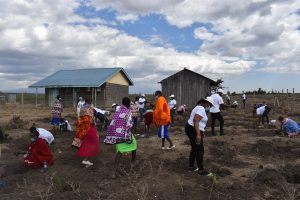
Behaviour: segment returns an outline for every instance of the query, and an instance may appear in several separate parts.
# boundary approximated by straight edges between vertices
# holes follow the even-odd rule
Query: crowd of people
[[[154,124],[157,129],[157,137],[161,139],[161,150],[170,150],[176,147],[171,138],[169,131],[170,127],[175,125],[175,115],[181,115],[188,111],[185,104],[178,106],[174,94],[169,95],[169,103],[160,90],[154,93],[155,104],[147,102],[145,94],[136,97],[133,102],[129,97],[123,97],[121,106],[115,103],[112,106],[114,113],[110,122],[106,116],[111,112],[94,107],[91,101],[83,97],[79,98],[77,110],[76,133],[71,145],[77,149],[76,155],[82,159],[82,163],[85,167],[89,167],[93,165],[91,158],[97,156],[100,150],[99,145],[99,138],[96,125],[98,119],[105,127],[105,135],[104,144],[114,145],[116,149],[113,178],[118,176],[120,160],[123,154],[131,153],[131,162],[135,163],[138,145],[136,137],[149,137],[151,124]],[[212,137],[217,135],[215,129],[215,123],[218,119],[220,127],[218,136],[224,135],[224,120],[222,112],[226,107],[235,109],[239,106],[236,100],[232,104],[228,93],[225,97],[226,106],[222,97],[224,93],[220,87],[219,89],[213,90],[211,96],[199,99],[196,105],[191,111],[185,126],[185,132],[190,142],[189,171],[197,171],[199,175],[205,176],[211,174],[204,167],[203,161],[204,155],[204,142],[206,125],[210,116],[211,132]],[[52,133],[42,128],[38,128],[34,125],[29,129],[31,141],[25,151],[16,152],[16,154],[24,154],[24,163],[27,167],[48,169],[46,168],[54,163],[53,156],[49,147],[55,140]],[[271,123],[268,116],[272,108],[264,102],[255,104],[253,108],[253,119],[257,118],[257,123],[262,125]],[[282,131],[289,137],[295,137],[300,134],[300,127],[294,120],[280,116],[278,119]],[[52,110],[52,119],[51,123],[55,129],[62,126],[65,120],[61,122],[63,109],[60,96],[57,97]],[[145,131],[143,134],[137,133],[138,128],[142,122],[145,126]],[[245,93],[241,97],[243,105],[245,109],[247,97]],[[167,139],[168,145],[165,144]],[[65,125],[70,127],[70,124]],[[210,113],[209,117],[207,113]]]

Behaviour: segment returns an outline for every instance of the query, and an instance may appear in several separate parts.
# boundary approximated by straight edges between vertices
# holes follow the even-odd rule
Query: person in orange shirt
[[[167,149],[169,150],[175,147],[175,145],[174,145],[169,137],[168,130],[168,126],[169,126],[171,122],[170,115],[170,109],[166,100],[164,96],[163,98],[161,91],[156,91],[155,93],[155,97],[156,101],[155,108],[153,114],[153,120],[154,124],[158,127],[158,137],[162,139],[162,150]],[[166,138],[169,143],[169,147],[165,148],[165,140]]]

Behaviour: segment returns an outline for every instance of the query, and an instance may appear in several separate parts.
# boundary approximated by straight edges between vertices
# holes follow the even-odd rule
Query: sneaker
[[[199,175],[204,176],[208,176],[210,173],[208,171],[204,170],[199,170],[198,173]]]
[[[87,166],[92,166],[94,164],[92,162],[83,160],[82,163],[83,164]]]
[[[171,150],[171,149],[175,148],[175,147],[174,143],[172,146],[167,147],[167,150]]]
[[[190,172],[194,172],[199,170],[199,168],[197,167],[189,167],[188,171]]]
[[[165,150],[167,148],[165,147],[161,147],[162,150]]]

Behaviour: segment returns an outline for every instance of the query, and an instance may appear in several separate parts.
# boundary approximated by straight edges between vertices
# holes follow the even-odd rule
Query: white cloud
[[[196,0],[175,1],[169,0],[163,1],[163,4],[157,1],[152,1],[148,3],[134,5],[133,0],[117,1],[91,1],[99,10],[108,7],[121,12],[134,12],[143,15],[151,13],[155,13],[163,15],[167,21],[171,24],[181,28],[189,26],[197,22],[210,24],[212,27],[212,31],[202,27],[194,29],[195,38],[204,40],[203,44],[198,52],[204,52],[222,57],[226,56],[233,57],[238,57],[244,60],[253,60],[262,59],[266,61],[266,69],[277,69],[281,71],[300,71],[300,63],[298,57],[300,45],[300,37],[298,29],[300,18],[296,13],[300,6],[300,1],[294,0],[246,0],[242,1],[236,0],[221,1],[217,0],[204,0],[200,3]]]
[[[120,30],[106,26],[107,22],[99,18],[86,19],[74,14],[74,10],[80,6],[79,2],[74,0],[60,0],[44,1],[40,0],[26,1],[6,1],[1,3],[0,12],[0,72],[6,76],[0,76],[1,87],[23,87],[60,69],[67,69],[89,67],[126,67],[132,77],[140,87],[148,87],[151,82],[155,83],[174,72],[187,67],[212,78],[226,75],[241,74],[251,70],[258,58],[266,61],[266,70],[299,71],[300,62],[299,55],[300,40],[299,32],[295,30],[299,25],[299,16],[294,14],[295,8],[300,7],[299,2],[290,0],[282,1],[278,0],[270,1],[237,1],[231,0],[227,1],[205,0],[200,3],[195,0],[164,0],[141,1],[127,0],[120,1],[112,0],[91,1],[89,6],[94,6],[98,9],[108,8],[118,10],[117,19],[122,22],[138,20],[139,15],[146,15],[152,13],[163,15],[170,24],[180,27],[185,27],[197,22],[209,23],[212,29],[203,27],[196,28],[194,32],[195,38],[203,40],[203,44],[196,53],[189,53],[179,52],[170,44],[157,35],[153,35],[149,40],[144,40],[131,36]],[[18,76],[12,76],[7,74],[18,74]]]
[[[117,21],[121,22],[123,24],[125,22],[129,22],[133,23],[139,19],[138,16],[139,15],[135,15],[133,14],[130,13],[126,14],[118,14],[116,17]]]

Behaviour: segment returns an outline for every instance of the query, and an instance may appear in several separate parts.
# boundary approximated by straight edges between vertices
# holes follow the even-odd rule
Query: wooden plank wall
[[[210,81],[207,79],[196,74],[187,71],[183,71],[180,73],[178,73],[166,79],[162,82],[162,92],[168,102],[170,94],[174,94],[177,101],[177,105],[179,105],[186,104],[188,109],[193,109],[196,104],[198,100],[209,95],[210,95]]]

